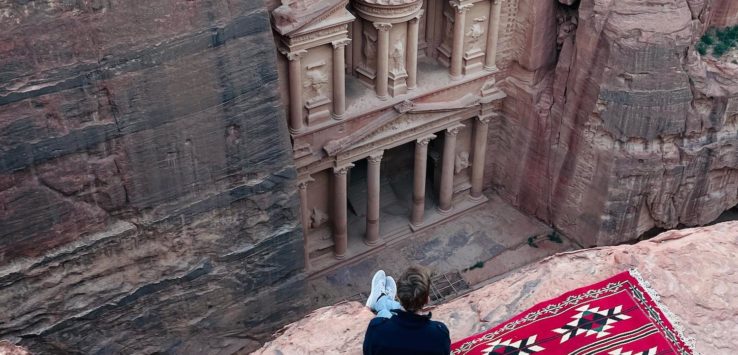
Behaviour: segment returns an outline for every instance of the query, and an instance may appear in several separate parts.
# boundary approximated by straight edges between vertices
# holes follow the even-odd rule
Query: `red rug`
[[[596,284],[569,292],[557,298],[540,303],[515,317],[483,333],[466,338],[452,345],[452,354],[567,354],[640,355],[693,354],[693,346],[678,332],[648,291],[649,287],[640,281],[636,271],[622,273]]]

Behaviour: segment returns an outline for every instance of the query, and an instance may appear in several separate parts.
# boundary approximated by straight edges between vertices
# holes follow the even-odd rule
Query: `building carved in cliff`
[[[489,122],[497,117],[504,93],[496,87],[498,43],[502,0],[459,0],[443,1],[421,0],[285,0],[272,13],[276,45],[281,54],[278,65],[298,173],[306,266],[310,271],[319,271],[368,252],[382,245],[448,219],[486,201],[482,191]]]

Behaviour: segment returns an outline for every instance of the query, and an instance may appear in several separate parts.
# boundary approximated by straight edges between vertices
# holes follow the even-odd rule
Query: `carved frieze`
[[[357,0],[353,5],[358,12],[360,16],[372,21],[380,19],[393,19],[402,22],[408,20],[416,15],[421,9],[423,4],[423,0]]]

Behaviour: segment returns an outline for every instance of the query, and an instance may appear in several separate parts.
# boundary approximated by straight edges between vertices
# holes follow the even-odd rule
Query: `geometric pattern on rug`
[[[562,343],[579,334],[594,335],[598,338],[609,335],[608,330],[613,328],[612,324],[619,321],[630,319],[630,317],[621,313],[623,307],[619,305],[613,308],[599,311],[599,307],[590,307],[590,305],[586,305],[576,309],[579,313],[573,316],[574,320],[558,329],[553,331],[562,335],[560,343]]]
[[[650,296],[655,293],[640,278],[636,270],[621,273],[600,282],[563,293],[558,297],[539,303],[514,317],[487,330],[453,343],[451,349],[453,355],[534,354],[607,355],[664,355],[668,354],[689,355],[694,354],[692,342],[684,337],[667,317],[664,307],[657,302],[658,297]]]
[[[531,337],[513,342],[512,340],[504,340],[506,341],[497,340],[488,344],[489,347],[483,350],[482,353],[486,355],[489,354],[503,354],[508,355],[531,354],[537,353],[546,350],[542,347],[539,346],[535,343],[537,335],[530,336]]]
[[[645,351],[639,352],[635,352],[629,351],[623,352],[623,348],[620,348],[612,351],[607,354],[610,355],[656,355],[657,353],[657,347],[654,347],[650,349]]]

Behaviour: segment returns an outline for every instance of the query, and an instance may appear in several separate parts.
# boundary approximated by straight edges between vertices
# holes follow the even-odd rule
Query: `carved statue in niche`
[[[474,19],[474,23],[466,34],[466,36],[470,38],[469,42],[468,42],[470,46],[469,51],[481,50],[479,47],[479,41],[482,36],[485,32],[483,26],[482,26],[487,17],[483,16]]]
[[[460,173],[462,171],[467,168],[471,165],[469,162],[469,153],[467,152],[461,152],[457,154],[455,161],[455,168],[454,170],[456,174]]]
[[[324,212],[317,208],[313,208],[312,210],[311,217],[311,227],[314,229],[321,227],[328,219],[328,215]]]
[[[404,61],[403,59],[404,47],[401,41],[396,42],[390,55],[392,59],[393,66],[392,70],[396,73],[400,73],[404,72]]]
[[[451,48],[451,47],[453,43],[453,25],[454,27],[453,21],[449,15],[445,16],[446,19],[445,30],[442,43],[446,45],[447,47]]]
[[[317,98],[324,96],[323,89],[328,83],[328,79],[327,75],[317,68],[312,68],[308,67],[309,70],[306,73],[306,79],[304,87],[308,89],[308,101]]]
[[[376,59],[377,53],[376,42],[376,38],[369,33],[364,31],[364,49],[363,47],[364,62],[367,68],[372,70],[376,70]]]

